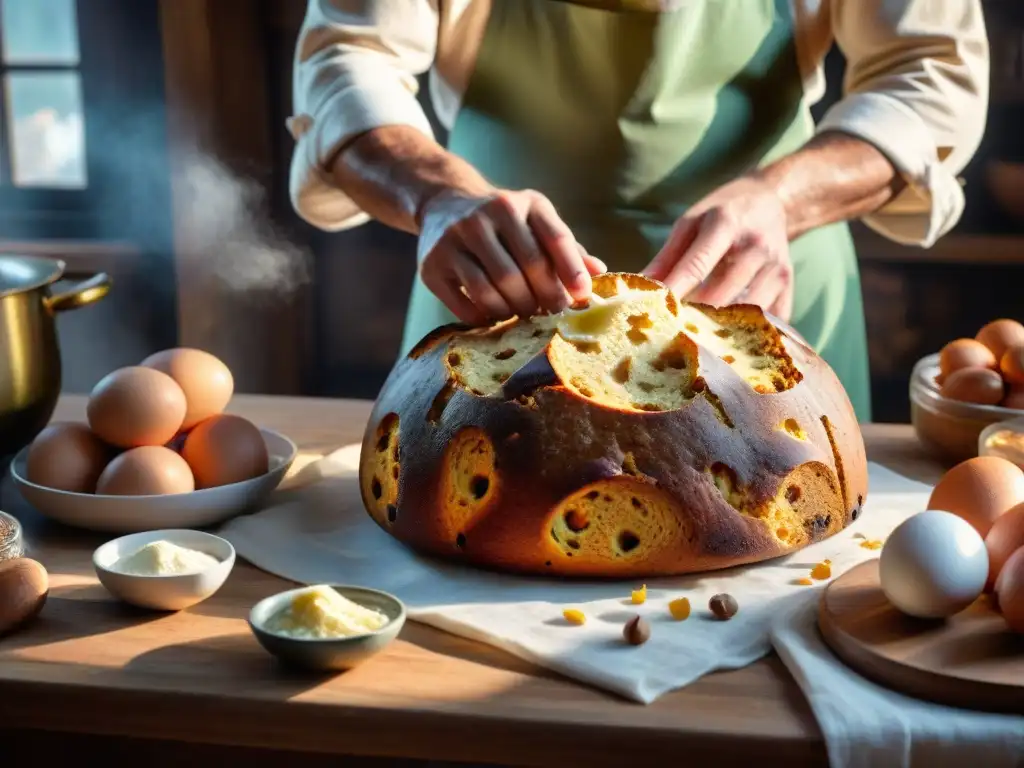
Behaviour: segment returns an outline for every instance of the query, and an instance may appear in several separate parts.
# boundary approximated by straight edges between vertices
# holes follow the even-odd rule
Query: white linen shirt
[[[957,177],[978,148],[985,126],[988,103],[989,50],[980,0],[792,0],[796,49],[808,105],[819,101],[825,90],[822,61],[835,40],[848,61],[842,97],[826,114],[816,130],[839,130],[869,141],[886,155],[909,184],[901,194],[862,220],[877,232],[899,243],[928,247],[957,223],[964,209],[964,195]],[[432,137],[432,128],[417,98],[417,76],[428,71],[431,102],[443,127],[452,128],[489,16],[491,0],[309,0],[294,59],[294,115],[287,124],[296,142],[290,173],[290,196],[297,213],[308,222],[326,231],[344,230],[367,222],[368,215],[331,181],[330,164],[339,149],[361,133],[386,125],[408,125]],[[678,0],[677,5],[708,0]]]

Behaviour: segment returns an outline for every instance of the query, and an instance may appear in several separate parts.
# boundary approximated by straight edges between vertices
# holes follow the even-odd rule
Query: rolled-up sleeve
[[[435,54],[438,30],[438,0],[310,0],[296,47],[293,74],[293,114],[287,125],[296,141],[291,162],[289,185],[292,204],[301,218],[321,229],[335,231],[357,226],[370,218],[331,179],[329,165],[340,148],[357,135],[384,125],[408,125],[432,137],[432,128],[417,99],[417,76],[430,68]]]
[[[980,0],[830,0],[833,34],[848,63],[843,96],[824,116],[817,130],[839,130],[867,140],[885,154],[908,183],[903,191],[883,207],[863,219],[877,233],[904,244],[929,247],[956,224],[964,211],[964,195],[957,176],[978,149],[985,127],[988,103],[989,49]]]

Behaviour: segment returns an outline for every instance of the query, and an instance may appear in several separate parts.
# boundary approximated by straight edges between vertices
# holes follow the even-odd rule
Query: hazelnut
[[[650,638],[651,632],[650,625],[641,617],[637,614],[624,625],[623,635],[626,641],[632,645],[640,645],[646,642]]]
[[[714,595],[709,602],[709,609],[718,619],[725,620],[732,618],[738,612],[738,604],[734,597],[726,593]]]

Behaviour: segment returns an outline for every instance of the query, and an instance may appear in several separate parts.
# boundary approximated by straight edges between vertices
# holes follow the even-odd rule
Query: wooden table
[[[11,737],[35,760],[56,750],[103,748],[108,757],[147,754],[148,765],[196,763],[194,745],[184,758],[181,744],[208,745],[210,760],[280,765],[296,757],[260,750],[299,750],[314,753],[544,766],[702,764],[721,766],[751,760],[763,766],[826,765],[826,757],[819,729],[799,689],[774,655],[742,670],[712,674],[645,707],[555,676],[492,648],[409,622],[390,650],[350,673],[336,676],[285,674],[253,639],[244,620],[252,603],[287,586],[285,582],[239,562],[226,585],[211,599],[179,614],[155,615],[132,610],[115,601],[96,583],[90,553],[105,537],[58,527],[30,511],[7,479],[0,505],[22,519],[31,551],[50,571],[51,593],[39,621],[0,642],[0,729],[42,729],[30,740],[24,730],[0,732],[6,758]],[[231,410],[292,437],[304,451],[324,452],[359,439],[370,407],[366,402],[237,396]],[[864,429],[870,457],[913,477],[932,482],[942,470],[921,453],[908,426],[871,425]],[[70,396],[61,401],[55,419],[83,419],[84,399]],[[302,764],[321,764],[312,754]]]

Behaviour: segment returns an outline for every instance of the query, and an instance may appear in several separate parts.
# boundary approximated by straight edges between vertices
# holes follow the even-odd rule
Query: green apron
[[[789,0],[722,0],[685,2],[670,12],[607,10],[579,0],[494,0],[478,58],[449,140],[448,149],[471,163],[494,185],[514,189],[533,188],[548,196],[582,245],[614,271],[642,271],[661,248],[677,218],[698,200],[743,172],[798,150],[814,133],[797,64]],[[856,257],[848,226],[839,223],[811,231],[789,245],[796,278],[792,323],[840,377],[862,423],[870,420],[870,394],[865,326]],[[407,318],[402,355],[430,330],[456,319],[416,277]]]

